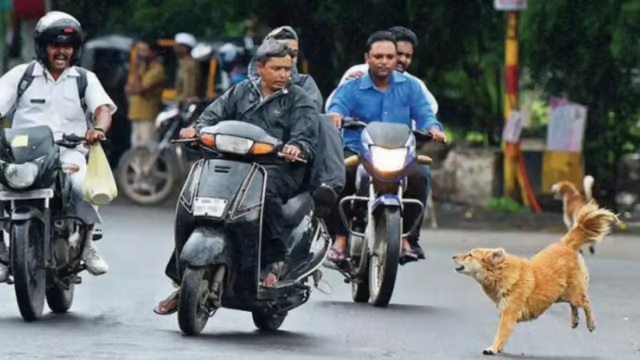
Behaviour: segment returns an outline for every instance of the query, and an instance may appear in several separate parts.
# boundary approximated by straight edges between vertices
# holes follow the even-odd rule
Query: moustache
[[[54,60],[67,60],[68,58],[69,57],[65,55],[60,53],[56,53],[55,55],[54,53]]]

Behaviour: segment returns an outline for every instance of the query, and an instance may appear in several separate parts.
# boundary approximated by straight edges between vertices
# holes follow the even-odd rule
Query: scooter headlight
[[[38,174],[39,169],[37,165],[33,163],[26,163],[22,164],[7,164],[4,170],[4,175],[7,182],[12,188],[18,189],[22,189],[26,188],[30,186],[34,183],[36,178]]]
[[[226,135],[215,135],[215,145],[218,150],[225,152],[233,153],[241,155],[247,154],[251,149],[255,141],[239,137]]]
[[[371,146],[370,150],[373,167],[382,172],[394,172],[399,171],[404,168],[407,154],[407,148],[388,149],[377,146]]]

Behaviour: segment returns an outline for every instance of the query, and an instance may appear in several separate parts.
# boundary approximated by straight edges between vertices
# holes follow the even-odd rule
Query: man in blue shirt
[[[349,81],[336,90],[327,112],[337,127],[341,127],[343,118],[347,116],[356,117],[365,122],[377,121],[401,123],[411,127],[413,118],[416,123],[416,129],[433,132],[435,141],[445,141],[442,124],[437,120],[422,89],[416,80],[394,70],[397,58],[396,38],[388,31],[375,32],[368,40],[365,58],[370,70],[360,78]],[[337,207],[327,223],[332,234],[337,236],[328,259],[340,265],[346,260],[346,247],[348,231],[341,222]],[[426,174],[419,165],[413,164],[410,169],[409,182],[404,196],[424,202],[426,198]],[[359,153],[361,148],[360,130],[344,129],[343,132],[345,157]],[[355,168],[347,168],[346,183],[340,198],[355,193]],[[407,239],[403,239],[403,257],[414,259],[418,257]],[[417,208],[408,206],[406,219],[416,219]],[[419,227],[411,237],[417,240],[419,232]],[[404,228],[410,227],[411,223],[405,220]]]

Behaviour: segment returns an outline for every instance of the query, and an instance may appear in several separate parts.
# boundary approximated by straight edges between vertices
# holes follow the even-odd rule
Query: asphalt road
[[[481,351],[493,341],[498,321],[497,311],[473,280],[456,272],[450,256],[477,246],[503,246],[512,253],[528,256],[558,238],[557,234],[509,233],[438,230],[425,230],[423,246],[428,251],[427,260],[405,266],[401,269],[391,305],[386,310],[351,302],[350,289],[336,273],[324,271],[335,292],[329,296],[315,291],[309,303],[291,312],[278,333],[266,335],[256,332],[249,313],[221,309],[211,320],[200,337],[191,339],[180,334],[175,315],[161,318],[152,312],[153,305],[173,289],[162,273],[172,245],[173,213],[170,209],[145,209],[119,205],[103,208],[105,238],[97,243],[111,267],[110,273],[98,278],[85,273],[82,285],[76,288],[76,300],[69,314],[58,316],[48,315],[39,323],[24,323],[20,317],[12,287],[0,286],[0,359],[92,359],[275,359],[482,359]],[[596,257],[586,256],[591,275],[590,295],[597,324],[594,334],[586,331],[583,315],[578,329],[570,329],[569,305],[557,304],[534,323],[520,323],[507,345],[503,357],[521,359],[640,359],[640,238],[611,236],[599,248]]]

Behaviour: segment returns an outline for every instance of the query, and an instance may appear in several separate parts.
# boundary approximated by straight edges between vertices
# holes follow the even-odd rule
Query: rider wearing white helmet
[[[102,86],[94,72],[75,66],[81,55],[82,43],[81,24],[73,17],[60,11],[51,11],[40,19],[36,26],[34,36],[36,61],[16,66],[0,78],[0,115],[5,116],[14,110],[12,128],[25,128],[46,125],[50,127],[56,139],[60,138],[62,134],[73,134],[85,137],[89,145],[105,138],[105,134],[110,128],[113,114],[118,109]],[[77,166],[78,171],[70,175],[73,191],[71,205],[76,215],[90,225],[82,255],[88,271],[94,275],[105,274],[108,270],[108,266],[98,253],[93,241],[99,239],[94,234],[95,225],[101,223],[97,209],[83,199],[82,186],[87,167],[86,156],[88,151],[83,145],[73,149],[60,149],[60,162]],[[8,256],[4,242],[0,241],[0,282],[7,281],[7,270],[6,263]],[[87,123],[86,111],[91,111],[95,120],[91,127]]]

